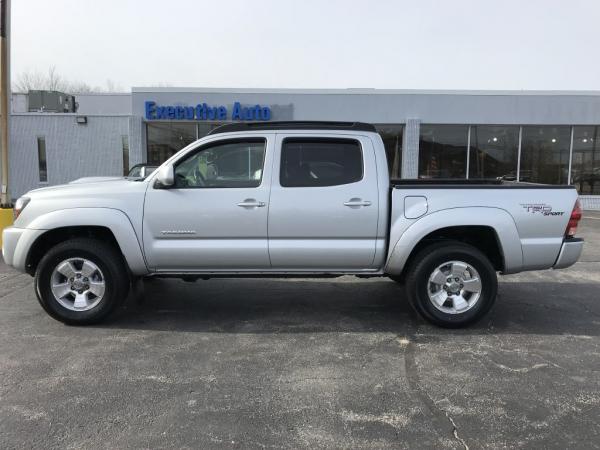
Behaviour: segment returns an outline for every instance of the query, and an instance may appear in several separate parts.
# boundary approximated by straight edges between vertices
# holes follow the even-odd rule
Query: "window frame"
[[[219,139],[204,143],[193,149],[187,152],[175,161],[172,162],[174,178],[174,184],[171,189],[257,189],[261,187],[264,180],[265,168],[265,164],[267,160],[268,140],[267,136],[261,136],[251,137],[247,136],[245,137],[240,137]],[[252,142],[263,143],[264,147],[262,161],[261,176],[256,186],[176,186],[176,171],[178,166],[187,161],[201,152],[218,146],[239,142],[244,143]]]
[[[286,189],[313,188],[327,188],[341,186],[345,186],[363,181],[365,174],[365,166],[364,149],[361,140],[356,137],[345,136],[335,137],[329,136],[295,135],[293,136],[285,136],[281,141],[279,152],[279,171],[278,182],[280,187]],[[284,168],[283,160],[284,146],[288,140],[299,141],[350,141],[358,146],[360,157],[361,171],[360,178],[347,183],[340,183],[324,185],[304,186],[287,186],[282,183],[282,175]]]

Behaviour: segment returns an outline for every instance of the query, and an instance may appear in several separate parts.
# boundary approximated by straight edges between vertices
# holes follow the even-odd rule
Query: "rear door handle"
[[[245,199],[245,200],[237,204],[237,206],[247,208],[258,207],[262,207],[266,206],[266,202],[257,201],[254,199]]]
[[[353,198],[348,201],[343,203],[345,204],[343,205],[350,207],[369,206],[371,205],[371,201],[368,201],[356,198]]]

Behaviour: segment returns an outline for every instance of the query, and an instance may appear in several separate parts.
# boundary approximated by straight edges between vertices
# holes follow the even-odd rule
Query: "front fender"
[[[403,218],[399,219],[392,225],[390,233],[390,243],[386,265],[385,272],[394,275],[399,275],[402,271],[411,252],[422,239],[434,231],[444,228],[456,226],[488,226],[495,230],[499,240],[499,244],[504,257],[504,273],[512,273],[520,271],[523,265],[523,256],[521,243],[514,220],[508,212],[500,208],[482,207],[466,207],[464,208],[454,208],[437,211],[414,221],[410,222]]]
[[[123,211],[110,208],[73,208],[52,211],[37,217],[27,225],[27,230],[49,230],[73,226],[99,226],[108,228],[113,234],[130,269],[134,275],[143,275],[148,273],[140,242],[128,217]],[[39,234],[35,233],[37,239]]]

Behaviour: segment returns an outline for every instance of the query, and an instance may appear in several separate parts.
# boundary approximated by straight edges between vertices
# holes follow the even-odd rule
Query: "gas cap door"
[[[427,198],[424,196],[407,196],[404,200],[404,214],[407,219],[416,219],[421,217],[425,215],[428,211],[428,207]]]

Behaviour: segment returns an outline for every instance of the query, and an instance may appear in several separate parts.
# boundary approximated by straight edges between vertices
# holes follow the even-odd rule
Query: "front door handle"
[[[245,199],[245,200],[239,203],[237,203],[237,206],[247,208],[259,207],[263,207],[267,205],[266,204],[265,202],[258,201],[254,199]]]
[[[371,201],[363,200],[359,198],[353,198],[343,204],[346,206],[351,207],[369,206],[371,205]]]

